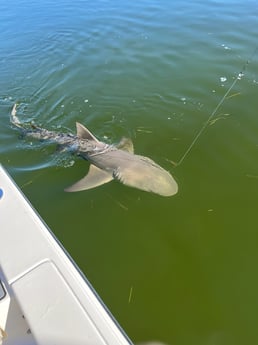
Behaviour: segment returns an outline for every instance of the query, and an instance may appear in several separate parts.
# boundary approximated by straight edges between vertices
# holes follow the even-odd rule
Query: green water
[[[1,20],[0,57],[0,160],[31,202],[89,279],[105,303],[134,342],[158,340],[174,345],[234,345],[258,343],[258,225],[257,219],[258,173],[258,74],[257,30],[258,6],[257,1],[200,1],[143,0],[135,2],[126,0],[62,1],[12,0],[8,2],[0,1]],[[179,185],[179,192],[175,197],[165,198],[139,191],[114,182],[92,190],[79,193],[66,193],[62,190],[82,177],[88,169],[87,162],[57,151],[53,145],[22,139],[9,123],[9,114],[15,101],[19,103],[18,113],[22,121],[32,121],[48,129],[64,131],[74,130],[76,120],[83,123],[99,138],[110,143],[118,141],[123,136],[132,137],[136,153],[150,157],[172,173]],[[238,80],[208,126],[180,166],[175,167],[171,161],[178,162],[241,71],[245,76]]]

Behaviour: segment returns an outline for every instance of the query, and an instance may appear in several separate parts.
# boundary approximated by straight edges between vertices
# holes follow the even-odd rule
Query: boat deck
[[[0,165],[0,344],[7,345],[25,344],[50,345],[82,344],[87,345],[127,345],[132,344],[105,306],[90,284],[80,271],[62,246],[48,228],[4,169]]]

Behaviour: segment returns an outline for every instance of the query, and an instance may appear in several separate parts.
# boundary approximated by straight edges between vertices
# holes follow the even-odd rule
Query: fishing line
[[[233,81],[232,83],[224,95],[218,103],[210,115],[196,135],[191,143],[179,161],[176,165],[177,166],[181,165],[184,160],[189,153],[192,149],[199,138],[209,124],[211,120],[217,112],[220,107],[230,92],[234,87],[238,80],[242,80],[241,79],[244,75],[244,73],[246,69],[250,62],[256,54],[258,50],[258,45],[248,60],[246,60],[241,70]]]

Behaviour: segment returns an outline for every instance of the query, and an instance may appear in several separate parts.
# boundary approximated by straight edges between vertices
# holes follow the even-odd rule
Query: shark
[[[135,154],[132,140],[128,138],[122,138],[120,142],[116,145],[103,142],[96,138],[85,126],[76,121],[76,134],[64,133],[48,130],[32,124],[28,127],[21,123],[17,115],[17,104],[15,104],[11,112],[10,120],[13,125],[23,131],[24,135],[39,140],[46,140],[61,146],[62,150],[66,150],[89,161],[90,165],[87,174],[77,182],[65,189],[66,192],[75,192],[92,189],[107,183],[113,180],[117,180],[127,186],[136,188],[140,190],[168,197],[174,195],[178,192],[178,184],[170,173],[151,159],[141,155]]]

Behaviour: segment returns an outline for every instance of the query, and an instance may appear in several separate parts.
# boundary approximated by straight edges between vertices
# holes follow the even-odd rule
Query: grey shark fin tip
[[[120,150],[126,151],[132,153],[134,153],[134,148],[132,140],[130,138],[126,138],[124,136],[116,146],[117,149],[122,149]]]
[[[66,193],[67,192],[74,192],[86,190],[94,188],[109,182],[114,179],[113,178],[111,174],[105,171],[100,169],[93,165],[90,165],[89,171],[88,174],[74,184],[67,188],[65,188]]]
[[[100,141],[84,126],[81,123],[77,122],[76,122],[77,136],[82,139],[92,140],[98,142]]]

